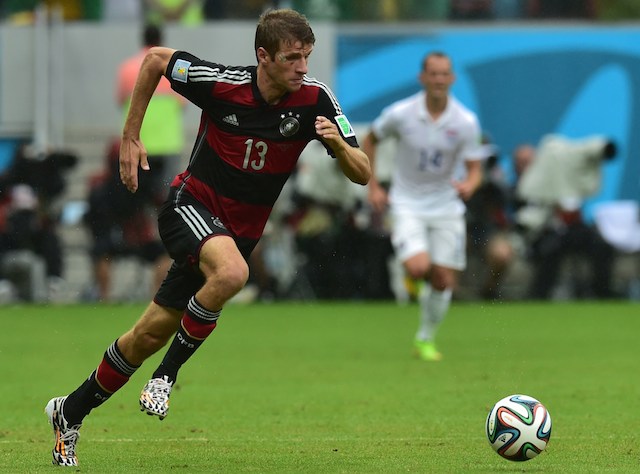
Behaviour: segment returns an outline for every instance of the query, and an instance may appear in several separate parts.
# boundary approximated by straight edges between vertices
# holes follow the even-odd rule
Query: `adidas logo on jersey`
[[[238,126],[239,124],[236,114],[232,114],[225,116],[222,120],[222,121],[231,125]]]

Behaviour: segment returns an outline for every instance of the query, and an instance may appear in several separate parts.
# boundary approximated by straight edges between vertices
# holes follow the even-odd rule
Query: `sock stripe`
[[[98,367],[95,373],[95,380],[99,387],[110,395],[114,393],[129,381],[130,375],[123,374],[104,359],[102,363]]]
[[[214,330],[217,324],[216,322],[208,323],[203,323],[202,321],[198,321],[189,315],[187,314],[181,319],[181,327],[184,332],[184,335],[192,339],[195,344],[196,341],[201,342],[208,337],[210,333]]]
[[[128,363],[124,358],[117,346],[117,339],[109,346],[105,354],[105,358],[116,370],[120,371],[123,375],[130,376],[137,370],[138,366],[134,366]]]
[[[188,303],[187,310],[190,315],[196,320],[200,320],[204,323],[210,324],[216,322],[221,314],[221,310],[215,311],[208,310],[200,305],[193,296]]]

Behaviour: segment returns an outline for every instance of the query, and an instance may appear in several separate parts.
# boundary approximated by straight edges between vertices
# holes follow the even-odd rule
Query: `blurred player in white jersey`
[[[419,77],[423,90],[385,108],[373,122],[362,146],[374,167],[377,143],[390,137],[397,140],[392,179],[388,193],[373,176],[369,183],[369,202],[378,212],[389,206],[393,223],[391,243],[409,278],[426,281],[419,293],[420,312],[419,325],[414,344],[417,356],[424,360],[436,361],[442,358],[434,343],[436,331],[449,308],[458,273],[466,267],[465,243],[466,239],[465,203],[482,181],[481,161],[486,157],[486,150],[481,144],[481,131],[477,117],[450,94],[449,90],[455,79],[450,58],[442,52],[432,52],[424,57]],[[460,180],[460,168],[467,168]]]

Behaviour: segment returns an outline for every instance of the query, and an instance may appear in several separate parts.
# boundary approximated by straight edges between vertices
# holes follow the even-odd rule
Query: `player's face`
[[[308,71],[308,60],[313,48],[313,45],[304,45],[299,41],[291,43],[284,43],[280,49],[275,55],[270,62],[267,72],[274,85],[280,88],[285,92],[294,92],[301,88],[304,76]]]
[[[452,71],[450,60],[446,57],[432,56],[427,59],[423,70],[420,75],[420,80],[424,87],[428,92],[431,97],[438,98],[444,98],[448,95],[450,87],[454,81],[455,77]]]

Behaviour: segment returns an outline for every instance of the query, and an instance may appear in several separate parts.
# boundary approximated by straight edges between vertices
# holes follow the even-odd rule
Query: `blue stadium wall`
[[[603,200],[640,199],[640,28],[636,26],[613,27],[564,26],[546,27],[459,28],[427,29],[399,34],[380,32],[370,33],[342,31],[338,38],[335,88],[345,112],[353,122],[370,122],[387,104],[420,90],[417,77],[422,58],[427,51],[440,50],[452,55],[457,79],[452,92],[477,113],[483,128],[500,148],[502,162],[507,164],[510,152],[520,143],[536,143],[545,134],[558,133],[575,138],[596,134],[608,136],[617,143],[619,152],[614,160],[605,164],[601,192],[587,203],[586,210],[589,215],[595,203]]]

